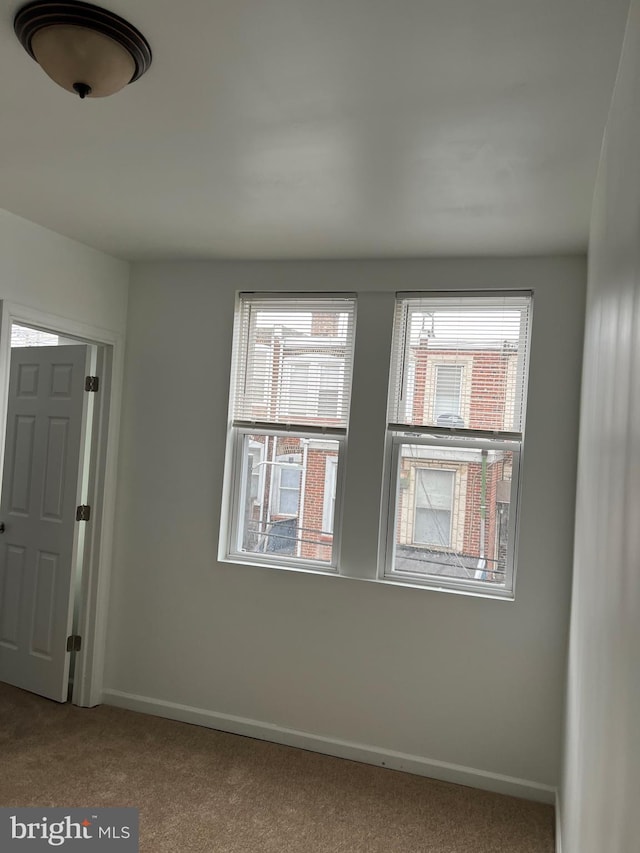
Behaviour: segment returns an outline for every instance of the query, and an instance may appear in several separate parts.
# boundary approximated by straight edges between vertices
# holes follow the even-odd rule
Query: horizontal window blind
[[[388,416],[390,424],[519,433],[523,428],[529,335],[530,293],[500,295],[492,294],[417,297],[399,295],[396,305]]]
[[[235,386],[232,402],[232,417],[234,424],[249,423],[293,427],[318,427],[346,431],[350,404],[355,322],[355,299],[342,297],[268,296],[242,293],[236,329],[234,376]]]

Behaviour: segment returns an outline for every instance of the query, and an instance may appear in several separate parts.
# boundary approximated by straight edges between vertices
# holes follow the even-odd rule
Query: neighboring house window
[[[462,367],[456,365],[440,364],[436,366],[434,410],[434,417],[437,424],[439,418],[459,418],[461,414]]]
[[[343,384],[343,365],[338,361],[334,359],[319,364],[318,405],[317,410],[319,417],[330,418],[335,418],[339,416],[341,403],[341,391]]]
[[[264,413],[268,404],[269,394],[269,366],[271,355],[270,348],[265,345],[256,344],[254,358],[251,368],[251,373],[249,378],[250,392],[251,398],[256,408],[255,414],[260,415]]]
[[[300,454],[290,455],[277,457],[273,481],[274,481],[275,499],[274,503],[275,511],[278,515],[298,516],[302,468]]]
[[[491,587],[498,595],[512,593],[519,463],[522,448],[529,331],[530,297],[518,295],[442,295],[437,297],[408,295],[396,301],[389,410],[390,483],[387,540],[383,570],[385,579],[466,590]]]
[[[425,468],[415,468],[415,501],[414,542],[422,544],[432,545],[443,548],[449,548],[451,544],[451,533],[455,472],[445,470]]]
[[[323,519],[323,533],[333,533],[336,497],[337,477],[337,457],[333,457],[327,456],[325,463],[324,494]]]
[[[252,503],[259,503],[262,498],[262,486],[264,471],[262,466],[264,451],[263,445],[255,442],[250,445],[248,453],[248,473],[249,479],[248,496]]]
[[[355,300],[347,296],[328,297],[242,294],[239,298],[234,336],[231,414],[233,452],[231,456],[232,501],[226,555],[258,562],[337,569],[337,554],[323,524],[331,518],[330,532],[334,527],[336,478],[326,480],[324,459],[328,455],[340,459],[344,452],[348,423],[354,342]],[[258,480],[253,473],[257,465],[263,470]]]
[[[284,364],[284,380],[281,398],[281,411],[283,415],[292,418],[299,416],[333,420],[341,417],[342,413],[341,409],[344,383],[344,364],[341,356],[319,354],[311,355],[285,355]]]

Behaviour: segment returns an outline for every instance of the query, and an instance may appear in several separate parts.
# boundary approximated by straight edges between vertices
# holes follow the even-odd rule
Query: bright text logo
[[[49,808],[0,808],[0,853],[27,853],[55,849],[67,851],[100,851],[116,853],[138,853],[138,810],[133,808],[73,809]]]

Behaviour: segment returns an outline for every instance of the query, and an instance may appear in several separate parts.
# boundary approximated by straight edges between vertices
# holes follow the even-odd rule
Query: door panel
[[[0,566],[0,644],[13,650],[18,649],[18,633],[20,605],[24,575],[26,549],[22,547],[10,546],[6,548],[5,557]]]
[[[0,536],[0,679],[59,701],[66,701],[69,664],[65,641],[71,629],[74,550],[76,527],[75,514],[79,484],[80,452],[86,406],[84,387],[88,353],[86,346],[12,348],[6,438],[0,513],[5,530]]]

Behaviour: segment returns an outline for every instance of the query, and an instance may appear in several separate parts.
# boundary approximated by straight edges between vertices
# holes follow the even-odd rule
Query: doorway
[[[0,388],[3,430],[0,484],[0,679],[56,700],[88,706],[101,702],[101,667],[103,652],[108,562],[105,558],[105,532],[113,523],[106,511],[114,486],[114,425],[112,399],[114,354],[118,341],[104,341],[104,335],[62,318],[50,318],[4,303],[0,339]]]

